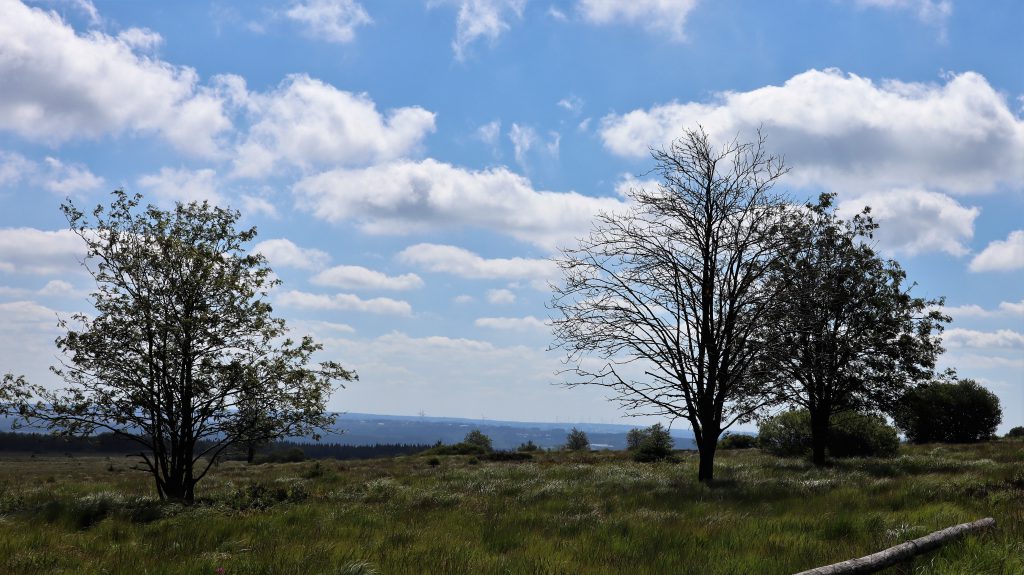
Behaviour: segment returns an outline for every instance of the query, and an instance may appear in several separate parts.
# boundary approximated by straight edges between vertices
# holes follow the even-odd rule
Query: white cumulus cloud
[[[135,53],[141,39],[140,33],[118,38],[96,31],[81,36],[54,12],[29,7],[16,0],[0,0],[0,74],[3,96],[0,100],[0,130],[8,130],[28,139],[49,144],[57,144],[74,139],[135,132],[157,134],[181,151],[202,156],[216,156],[219,152],[218,136],[232,127],[221,100],[210,90],[200,86],[195,70]]]
[[[55,193],[66,196],[85,191],[90,191],[100,188],[104,183],[104,178],[94,175],[86,166],[79,164],[66,164],[54,157],[46,157],[45,162],[49,171],[45,178],[44,187]]]
[[[252,114],[253,122],[237,151],[234,174],[244,177],[263,177],[273,172],[279,165],[296,166],[305,169],[322,165],[362,165],[391,160],[408,154],[416,149],[425,137],[435,129],[435,114],[419,107],[404,107],[382,114],[368,95],[350,93],[305,75],[294,75],[285,80],[278,88],[267,93],[246,93],[243,86],[232,86]]]
[[[364,299],[356,295],[340,293],[334,295],[316,294],[294,290],[290,290],[277,295],[274,302],[283,307],[311,310],[327,310],[354,311],[379,314],[406,316],[412,315],[412,308],[408,302],[383,297]]]
[[[1006,240],[997,240],[992,242],[980,253],[973,258],[969,267],[972,272],[1001,271],[1010,271],[1024,268],[1024,230],[1011,231]]]
[[[578,0],[577,9],[586,21],[599,25],[628,24],[641,26],[649,31],[665,34],[672,40],[681,41],[685,39],[685,24],[690,12],[698,5],[698,0]]]
[[[595,212],[622,210],[626,204],[618,198],[596,198],[572,192],[535,191],[528,180],[503,167],[479,171],[467,170],[431,159],[417,162],[400,161],[358,169],[339,169],[304,178],[292,186],[300,207],[310,211],[319,218],[333,222],[356,221],[364,232],[376,234],[393,234],[441,228],[476,227],[505,233],[518,239],[548,248],[571,241],[589,230]]]
[[[502,279],[513,280],[518,279],[545,280],[555,277],[558,273],[557,266],[551,260],[524,258],[484,258],[473,252],[456,246],[421,243],[409,247],[398,254],[400,260],[423,268],[429,271],[447,273],[469,279]]]
[[[411,273],[391,276],[376,270],[372,270],[361,266],[341,265],[324,270],[317,274],[311,279],[312,284],[358,290],[387,290],[400,291],[417,289],[423,286],[423,281],[418,275]]]
[[[603,118],[601,133],[605,147],[617,155],[639,158],[647,156],[649,146],[663,146],[680,135],[681,128],[701,124],[719,142],[739,135],[746,140],[761,126],[771,148],[783,152],[793,169],[789,180],[798,185],[818,185],[837,190],[884,189],[915,187],[954,193],[982,193],[994,191],[1002,184],[1024,185],[1024,121],[1010,109],[1006,97],[993,88],[981,74],[969,72],[948,76],[942,84],[877,81],[832,70],[810,70],[794,76],[780,86],[768,86],[745,92],[722,92],[708,102],[671,103]]]
[[[487,291],[487,299],[489,303],[502,305],[514,303],[517,298],[514,292],[507,289],[502,288],[500,289],[492,289]]]
[[[307,34],[312,37],[335,43],[349,43],[355,39],[355,32],[358,27],[373,23],[372,19],[361,4],[353,0],[307,0],[292,5],[284,14],[287,18],[303,25]]]
[[[278,238],[261,241],[253,247],[253,251],[264,255],[272,267],[287,267],[312,270],[323,268],[331,259],[326,252],[313,248],[302,248],[286,238]]]
[[[138,180],[138,185],[164,203],[200,201],[206,200],[215,205],[224,206],[226,201],[224,197],[218,190],[218,182],[216,172],[209,168],[194,170],[183,168],[175,168],[163,167],[158,173],[141,176]]]
[[[46,231],[33,228],[0,228],[0,271],[44,275],[60,275],[80,268],[79,261],[85,257],[85,245],[81,238],[69,230]]]
[[[925,252],[942,251],[955,256],[965,255],[970,251],[963,241],[971,240],[974,230],[974,221],[980,212],[978,208],[962,206],[955,200],[943,194],[919,189],[898,189],[885,192],[868,193],[841,202],[837,210],[840,216],[851,217],[860,212],[864,206],[870,206],[873,219],[881,225],[876,235],[882,247],[895,252],[911,255]]]
[[[1024,349],[1024,334],[1008,329],[1002,329],[990,332],[959,328],[952,328],[945,331],[943,337],[943,342],[946,346],[954,348],[973,348],[986,349],[990,348],[1015,349]]]
[[[528,316],[524,317],[484,317],[476,319],[473,324],[479,327],[484,327],[499,330],[504,330],[521,332],[534,331],[541,331],[545,332],[550,330],[550,326],[544,321],[533,316]]]

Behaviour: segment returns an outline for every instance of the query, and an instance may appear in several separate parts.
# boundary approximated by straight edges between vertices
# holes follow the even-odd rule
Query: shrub
[[[532,460],[533,458],[531,453],[515,451],[494,451],[484,456],[484,459],[491,461],[521,461]]]
[[[887,424],[881,416],[851,412],[846,412],[833,417],[828,446],[830,455],[834,457],[862,457],[866,456],[881,457],[891,457],[897,454],[899,446],[899,439],[895,428]]]
[[[811,437],[810,416],[808,410],[791,410],[779,414],[764,421],[759,426],[758,440],[760,448],[775,455],[786,457],[805,455],[809,451],[812,443]]]
[[[1009,430],[1005,437],[1010,438],[1024,438],[1024,426],[1015,426]]]
[[[649,462],[665,459],[671,456],[674,442],[668,430],[660,424],[656,424],[646,429],[640,430],[630,430],[640,432],[634,435],[636,447],[632,449],[634,461]],[[630,443],[630,438],[627,434],[627,443]]]
[[[853,412],[848,412],[832,416],[828,445],[829,454],[833,457],[849,457],[862,456],[891,457],[898,451],[899,441],[895,428],[889,425],[880,416]],[[811,436],[810,416],[808,410],[790,410],[764,421],[759,428],[758,445],[766,451],[784,457],[805,455],[810,451],[812,443]]]
[[[518,452],[524,452],[529,453],[539,451],[539,447],[531,440],[528,440],[527,442],[520,445],[517,449]]]
[[[909,440],[915,443],[941,442],[946,443],[970,443],[994,438],[996,429],[1003,419],[999,400],[997,396],[973,380],[966,379],[955,382],[936,382],[922,385],[912,389],[903,395],[893,415],[897,425],[906,435]]]
[[[736,449],[747,449],[757,447],[758,443],[758,437],[744,434],[735,434],[727,433],[718,440],[718,448],[727,450]]]
[[[445,445],[439,441],[430,449],[423,452],[426,455],[471,455],[482,456],[492,451],[492,439],[478,430],[473,430],[468,433],[462,442],[451,445]]]
[[[564,448],[571,451],[580,451],[589,450],[590,444],[589,439],[584,431],[578,429],[573,427],[567,436],[567,440]]]

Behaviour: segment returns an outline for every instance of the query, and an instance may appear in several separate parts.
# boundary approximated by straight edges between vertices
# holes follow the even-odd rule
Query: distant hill
[[[470,430],[477,429],[491,437],[495,449],[513,449],[523,443],[530,441],[542,448],[554,448],[563,444],[570,429],[575,427],[586,432],[594,448],[625,449],[628,430],[641,426],[618,424],[523,422],[420,416],[401,416],[355,413],[339,414],[336,426],[343,433],[326,433],[321,438],[322,442],[353,445],[398,444],[432,444],[438,441],[448,444],[460,442]],[[695,449],[695,443],[691,431],[674,429],[672,433],[677,449]],[[0,431],[10,431],[11,418],[0,418]],[[296,440],[308,442],[311,438],[292,438]]]

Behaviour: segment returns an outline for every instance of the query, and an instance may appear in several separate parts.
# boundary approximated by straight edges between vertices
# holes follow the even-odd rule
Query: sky
[[[110,202],[110,192],[120,187],[166,209],[178,201],[207,200],[240,210],[242,224],[260,230],[251,248],[264,254],[283,283],[269,295],[275,311],[298,333],[312,333],[325,347],[322,357],[355,369],[361,378],[332,396],[331,410],[530,421],[623,422],[626,415],[599,387],[565,388],[548,326],[549,282],[559,280],[552,258],[589,230],[595,213],[624,208],[630,186],[650,185],[651,153],[700,123],[713,137],[749,139],[758,127],[792,170],[776,189],[799,202],[833,191],[844,215],[869,205],[879,224],[878,248],[904,266],[917,296],[946,298],[947,327],[941,364],[980,382],[999,396],[1005,413],[1000,432],[1024,423],[1024,71],[1024,4],[1015,0],[793,0],[769,3],[734,0],[346,0],[137,2],[88,0],[0,0],[0,371],[24,374],[35,383],[59,384],[47,368],[56,361],[57,318],[88,310],[92,282],[79,263],[84,250],[58,209],[66,197],[83,209]]]

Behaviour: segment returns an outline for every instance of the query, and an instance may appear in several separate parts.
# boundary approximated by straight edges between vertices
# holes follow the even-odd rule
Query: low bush
[[[445,445],[439,442],[433,447],[423,452],[426,455],[466,455],[483,456],[493,451],[491,438],[484,434],[478,430],[473,430],[467,434],[462,442],[450,445]]]
[[[891,457],[897,453],[899,446],[899,439],[895,429],[878,416],[853,412],[849,412],[833,416],[827,449],[832,457],[855,457],[860,456]],[[776,455],[788,457],[805,455],[810,452],[812,443],[810,417],[808,410],[792,410],[780,414],[765,421],[759,426],[758,446],[766,451]]]
[[[490,461],[525,461],[533,459],[533,455],[527,452],[513,451],[494,451],[483,456],[483,459]]]
[[[530,440],[520,445],[516,450],[520,452],[525,452],[527,453],[539,451],[540,448],[531,440]]]
[[[732,434],[728,432],[720,438],[718,442],[718,448],[727,450],[738,449],[746,449],[758,447],[758,437],[744,434]]]

